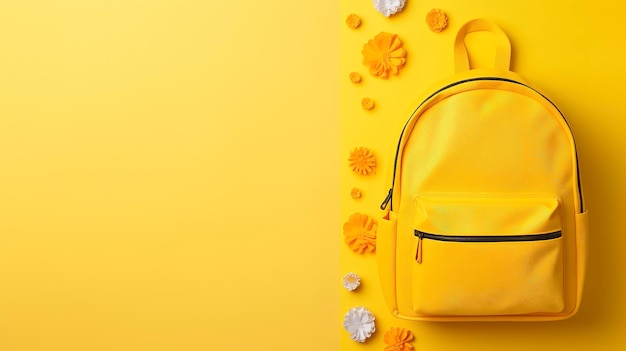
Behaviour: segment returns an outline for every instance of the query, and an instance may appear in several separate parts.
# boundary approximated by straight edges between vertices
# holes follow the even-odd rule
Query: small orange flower
[[[374,107],[374,103],[373,99],[366,97],[367,98],[363,98],[361,102],[362,108],[366,110],[372,110]]]
[[[358,199],[362,197],[362,193],[360,189],[356,188],[353,188],[351,191],[351,197],[354,199]]]
[[[413,350],[413,346],[409,342],[413,341],[414,337],[410,330],[402,328],[391,327],[390,330],[385,333],[384,338],[384,342],[389,346],[385,346],[384,351],[409,351]]]
[[[374,155],[371,150],[365,147],[357,147],[351,151],[348,161],[351,168],[353,172],[363,175],[368,175],[374,173],[376,165],[376,160]]]
[[[358,15],[354,14],[351,14],[347,17],[346,22],[347,26],[352,29],[355,29],[359,27],[361,23],[361,19]]]
[[[397,75],[399,71],[404,65],[406,61],[406,51],[402,47],[402,43],[396,34],[381,32],[365,44],[362,51],[363,57],[363,64],[369,67],[369,74],[385,79],[388,79],[390,73]]]
[[[377,222],[374,219],[366,215],[359,213],[355,213],[350,216],[348,222],[343,224],[344,241],[350,248],[353,252],[361,254],[368,252],[370,253],[375,251],[376,243]]]
[[[361,75],[357,72],[351,72],[349,77],[350,77],[351,82],[356,84],[361,82]]]
[[[447,27],[448,21],[447,15],[443,10],[439,9],[433,9],[429,11],[426,17],[426,22],[431,30],[434,32],[440,32]]]

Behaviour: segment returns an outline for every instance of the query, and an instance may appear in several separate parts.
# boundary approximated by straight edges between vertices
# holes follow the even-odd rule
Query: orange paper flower
[[[359,27],[361,23],[361,19],[358,15],[354,14],[351,14],[347,17],[346,22],[347,26],[352,29],[355,29]]]
[[[360,189],[356,188],[353,188],[351,191],[351,197],[354,199],[358,199],[362,197],[362,193]]]
[[[374,219],[366,215],[359,213],[355,213],[349,217],[349,220],[343,226],[344,240],[353,252],[361,254],[368,252],[370,253],[375,251],[377,224]]]
[[[400,69],[404,66],[405,62],[406,51],[402,47],[402,43],[396,34],[381,32],[365,44],[362,51],[363,57],[363,64],[369,67],[370,74],[384,79],[388,78],[390,73],[397,75]]]
[[[414,338],[412,334],[409,330],[402,328],[391,327],[390,330],[385,333],[384,338],[384,343],[389,346],[385,346],[384,351],[409,351],[413,350],[413,346],[408,342],[411,342]]]
[[[350,77],[351,82],[356,84],[361,82],[361,75],[357,72],[351,72],[349,77]]]
[[[374,107],[374,102],[372,98],[366,97],[367,98],[363,98],[361,102],[362,108],[366,110],[372,110]]]
[[[448,21],[447,15],[443,10],[439,9],[433,9],[429,11],[426,17],[426,22],[431,30],[434,32],[440,32],[447,27]]]
[[[349,165],[353,172],[363,175],[368,175],[374,173],[376,165],[376,160],[374,155],[371,150],[365,147],[358,147],[351,151],[348,161]]]

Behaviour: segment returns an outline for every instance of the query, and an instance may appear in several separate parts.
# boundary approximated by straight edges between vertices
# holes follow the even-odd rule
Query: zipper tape
[[[562,235],[562,231],[557,231],[548,233],[536,234],[512,235],[494,235],[490,236],[482,235],[469,235],[465,236],[453,235],[444,235],[428,233],[414,229],[414,235],[419,238],[417,245],[415,259],[417,263],[422,264],[423,250],[422,239],[428,239],[449,242],[474,243],[485,243],[508,242],[521,242],[542,241],[560,238]]]

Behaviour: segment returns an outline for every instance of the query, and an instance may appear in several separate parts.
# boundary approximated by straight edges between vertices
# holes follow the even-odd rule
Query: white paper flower
[[[359,287],[360,283],[360,278],[357,274],[350,272],[343,277],[343,286],[346,290],[351,291],[352,291]]]
[[[359,342],[363,342],[375,332],[375,325],[374,320],[375,318],[371,312],[364,307],[356,307],[349,310],[345,315],[343,325],[345,330],[349,332],[352,340]]]
[[[373,0],[374,8],[385,16],[388,17],[401,11],[405,5],[406,0]]]

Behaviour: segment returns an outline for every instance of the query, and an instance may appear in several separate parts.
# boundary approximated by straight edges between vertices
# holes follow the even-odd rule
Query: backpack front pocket
[[[561,212],[560,200],[555,196],[517,196],[508,197],[457,195],[445,196],[421,196],[416,199],[413,223],[413,254],[410,260],[412,305],[416,313],[435,316],[540,314],[561,312],[564,308]]]

